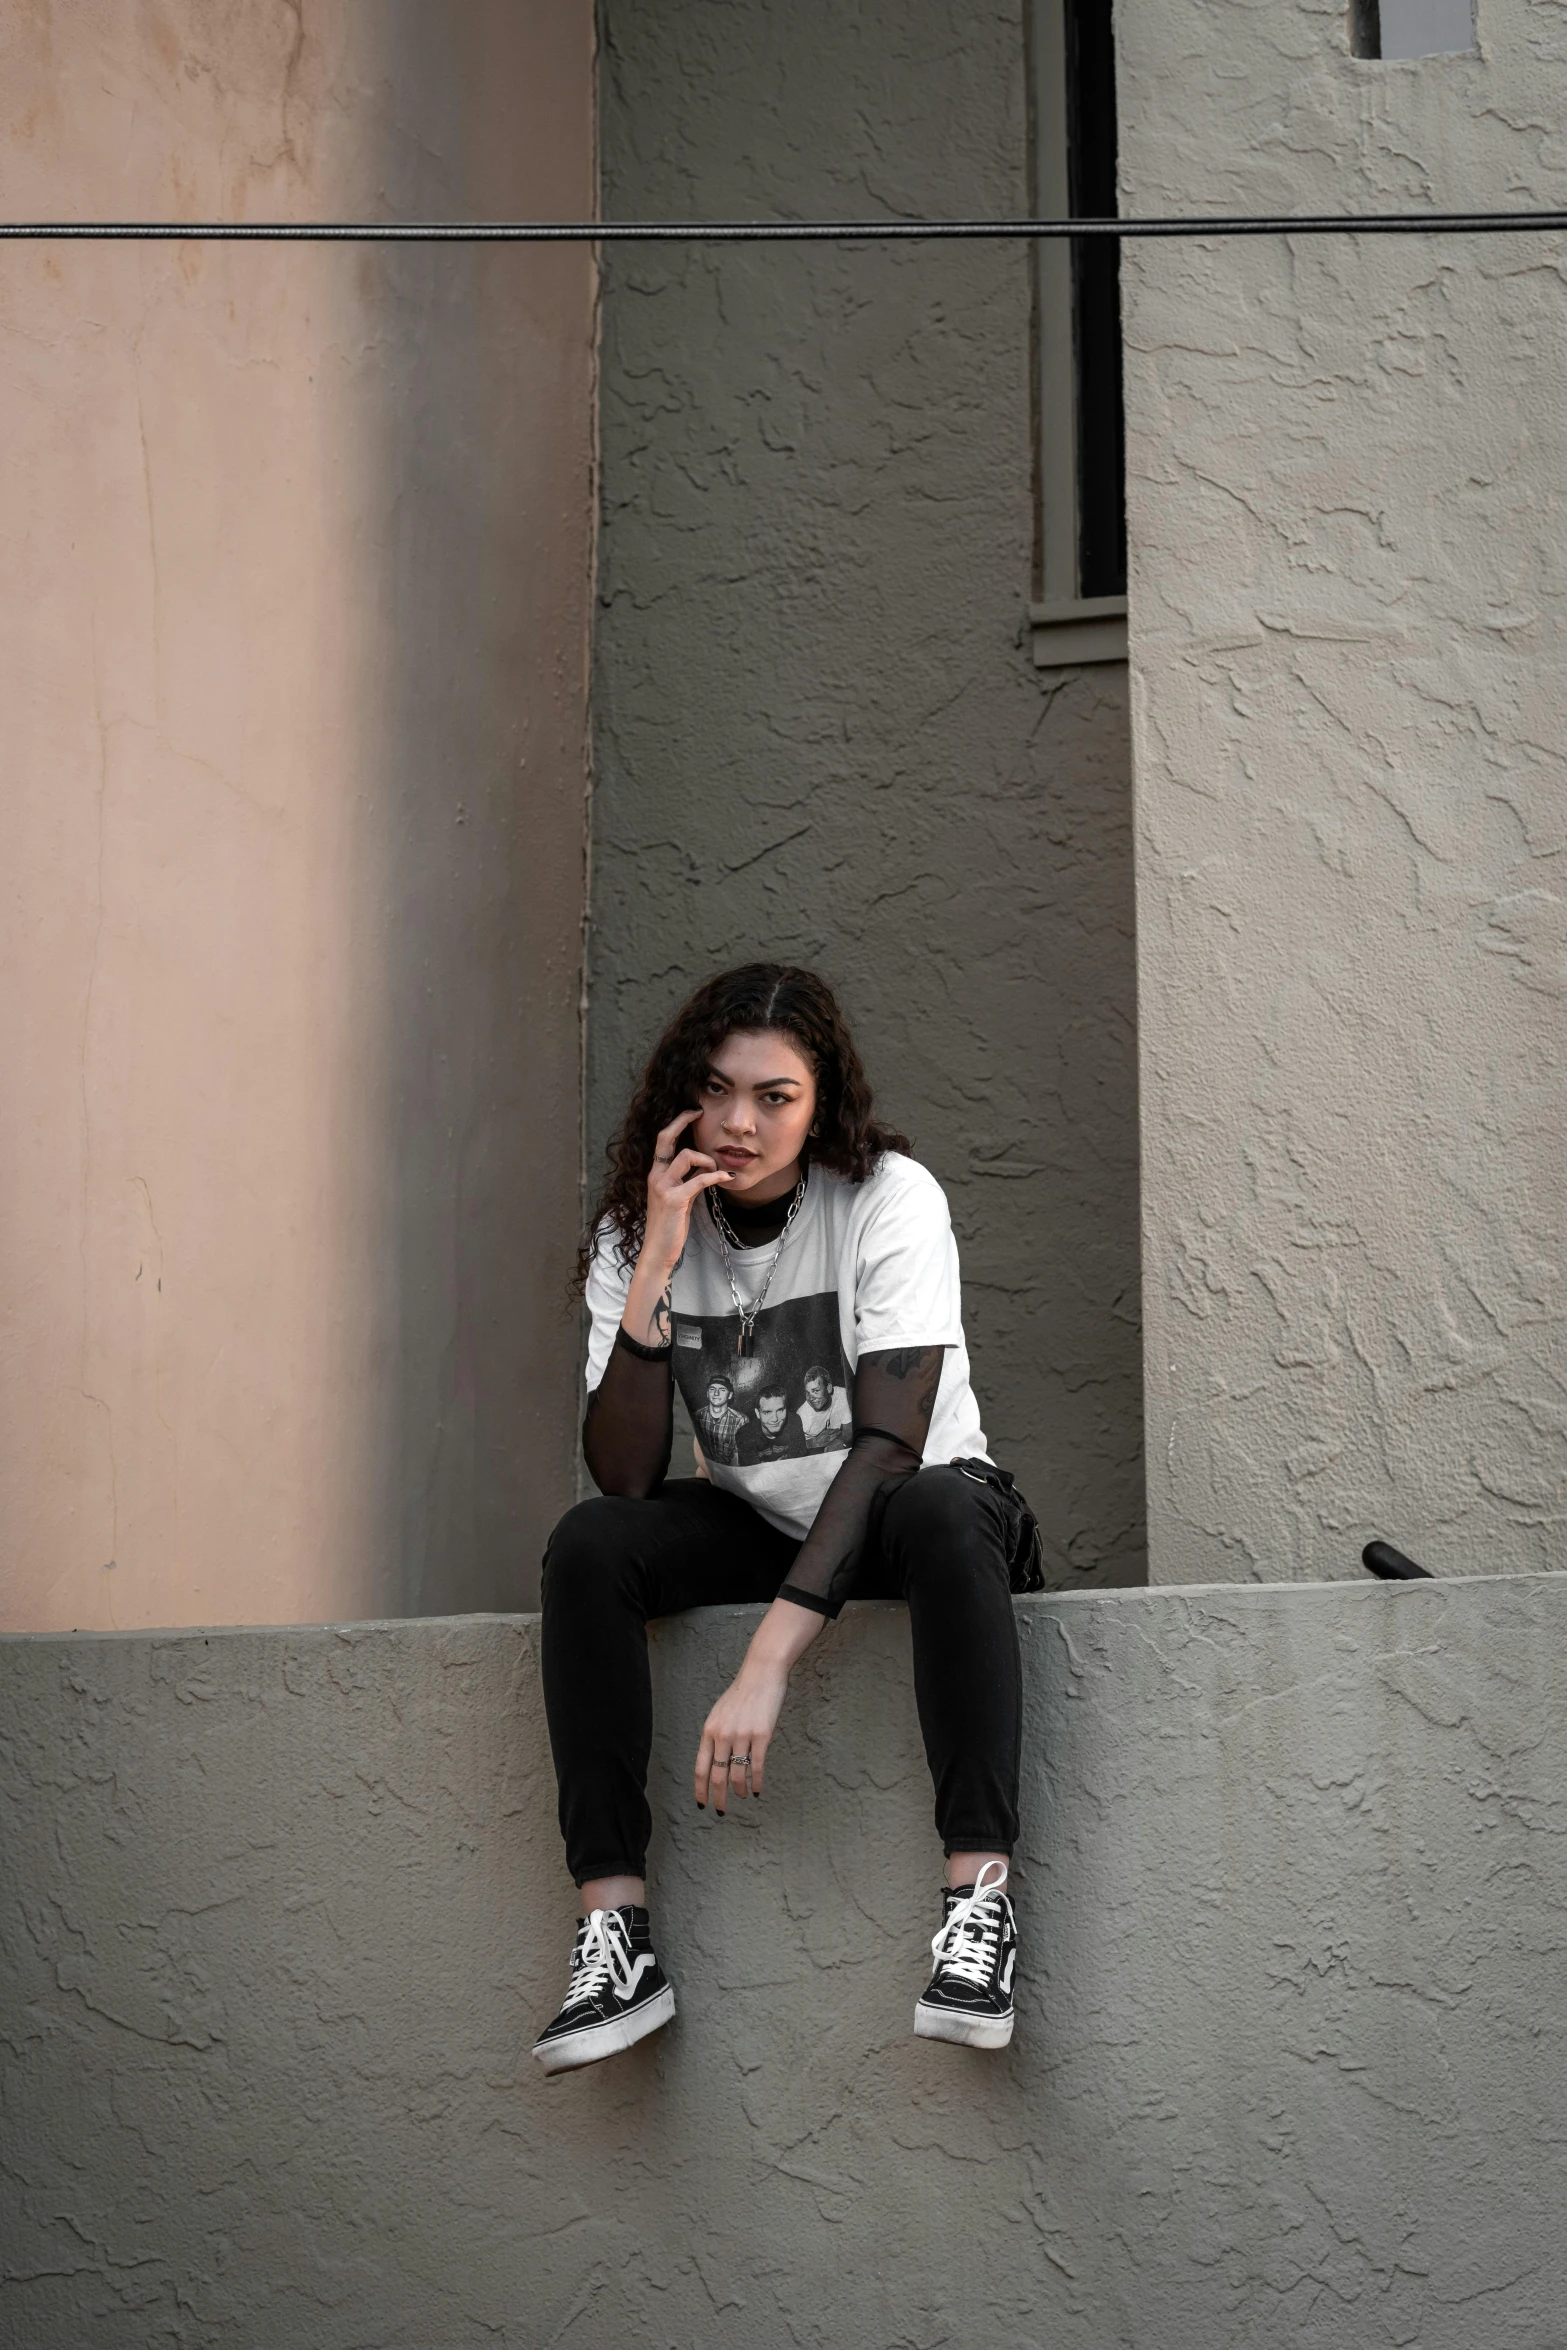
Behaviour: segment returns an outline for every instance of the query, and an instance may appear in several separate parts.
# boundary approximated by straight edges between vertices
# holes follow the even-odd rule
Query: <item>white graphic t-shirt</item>
[[[804,1539],[852,1439],[853,1373],[861,1353],[937,1345],[946,1349],[925,1455],[926,1464],[989,1457],[972,1388],[962,1322],[958,1258],[945,1196],[930,1172],[903,1155],[890,1152],[861,1186],[814,1167],[755,1326],[752,1352],[738,1356],[740,1327],[713,1222],[703,1199],[693,1209],[687,1245],[672,1280],[673,1369],[714,1484],[741,1495],[779,1530]],[[598,1233],[586,1294],[592,1320],[586,1377],[590,1393],[600,1382],[623,1314],[632,1268],[620,1264],[614,1231],[606,1225]],[[741,1298],[750,1305],[778,1244],[730,1251]]]

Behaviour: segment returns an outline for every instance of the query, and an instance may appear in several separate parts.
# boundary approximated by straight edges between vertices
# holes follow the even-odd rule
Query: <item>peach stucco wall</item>
[[[578,1193],[580,927],[586,790],[585,655],[590,579],[594,287],[589,250],[222,246],[17,244],[0,249],[0,640],[5,712],[0,788],[6,916],[0,944],[0,1624],[13,1629],[300,1620],[525,1602],[544,1529],[571,1494],[574,1332],[560,1305]],[[21,0],[0,14],[0,217],[583,216],[593,205],[590,0],[329,0],[306,11],[274,0]]]

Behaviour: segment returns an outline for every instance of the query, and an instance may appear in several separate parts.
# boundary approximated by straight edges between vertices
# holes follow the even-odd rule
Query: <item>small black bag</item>
[[[1007,1560],[1010,1586],[1014,1593],[1037,1593],[1045,1588],[1043,1544],[1038,1523],[1012,1474],[989,1462],[973,1458],[954,1459],[950,1466],[973,1481],[987,1485],[1001,1497],[1006,1513]]]

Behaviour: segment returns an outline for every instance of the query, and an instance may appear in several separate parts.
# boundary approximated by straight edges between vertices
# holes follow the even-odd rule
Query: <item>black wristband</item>
[[[667,1361],[672,1354],[673,1343],[672,1339],[657,1347],[645,1345],[631,1337],[623,1327],[618,1327],[615,1342],[639,1360],[653,1362]]]
[[[836,1613],[829,1603],[818,1595],[808,1592],[786,1580],[780,1587],[776,1595],[832,1621]]]

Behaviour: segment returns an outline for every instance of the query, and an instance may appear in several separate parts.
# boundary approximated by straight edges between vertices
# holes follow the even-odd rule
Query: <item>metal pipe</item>
[[[1194,239],[1264,236],[1475,234],[1567,231],[1567,211],[1516,210],[1419,213],[1153,217],[967,221],[626,223],[620,222],[343,223],[302,222],[0,222],[0,239],[39,241],[206,241],[282,243],[607,243],[888,242],[918,240],[1028,240],[1041,238]]]

